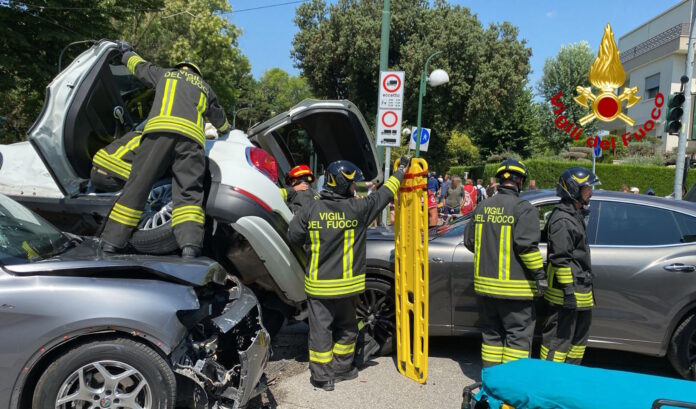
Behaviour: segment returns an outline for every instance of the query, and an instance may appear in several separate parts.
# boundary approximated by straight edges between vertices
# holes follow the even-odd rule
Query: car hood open
[[[248,133],[249,138],[274,156],[282,169],[288,169],[292,167],[293,163],[291,156],[278,136],[278,132],[283,128],[292,125],[299,125],[313,141],[315,151],[319,162],[325,165],[337,160],[348,160],[356,164],[362,171],[366,180],[382,179],[382,174],[373,140],[372,135],[363,116],[355,104],[347,100],[322,100],[306,99],[285,112],[249,129]]]

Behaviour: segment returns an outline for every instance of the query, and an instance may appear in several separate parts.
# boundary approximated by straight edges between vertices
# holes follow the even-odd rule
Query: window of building
[[[655,98],[659,91],[660,75],[659,73],[650,76],[645,78],[645,99],[650,99]]]

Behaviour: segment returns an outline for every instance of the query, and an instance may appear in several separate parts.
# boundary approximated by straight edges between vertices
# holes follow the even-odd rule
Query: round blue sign
[[[421,128],[421,139],[420,144],[424,144],[428,142],[430,135],[427,129],[423,128]],[[412,133],[412,138],[414,142],[417,142],[416,137],[417,131],[417,127]]]

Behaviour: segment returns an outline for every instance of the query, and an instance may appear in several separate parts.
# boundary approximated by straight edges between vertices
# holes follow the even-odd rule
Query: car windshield
[[[441,236],[445,236],[462,235],[464,227],[466,226],[466,222],[471,218],[472,213],[465,215],[457,218],[448,223],[438,226],[431,227],[429,230],[429,234],[430,238],[433,238]]]
[[[44,259],[60,253],[67,248],[69,241],[64,235],[48,222],[16,202],[0,194],[0,264],[4,265],[25,263]]]

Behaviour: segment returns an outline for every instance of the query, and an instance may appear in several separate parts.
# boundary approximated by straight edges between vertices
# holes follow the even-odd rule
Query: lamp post
[[[429,61],[434,57],[442,53],[441,51],[438,51],[429,56],[426,61],[423,73],[420,80],[420,84],[418,104],[416,142],[415,156],[419,157],[420,150],[421,132],[422,100],[426,93],[426,82],[433,87],[435,87],[449,82],[449,76],[445,71],[440,69],[434,70],[429,78],[427,74]]]

